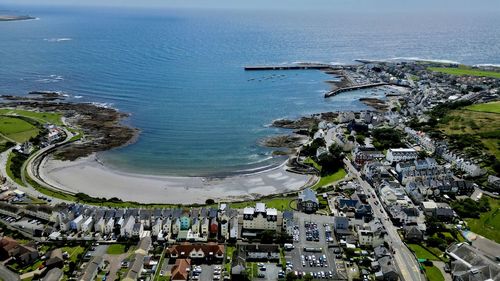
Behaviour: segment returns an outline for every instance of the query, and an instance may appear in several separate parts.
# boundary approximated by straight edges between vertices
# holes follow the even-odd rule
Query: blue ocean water
[[[320,112],[366,108],[357,98],[370,94],[362,91],[347,93],[325,100],[322,94],[330,88],[324,81],[332,78],[318,71],[245,72],[244,65],[292,63],[298,61],[349,63],[358,58],[381,59],[399,57],[415,57],[429,59],[443,59],[470,64],[500,63],[500,18],[493,15],[447,15],[421,14],[375,15],[368,13],[338,14],[334,12],[281,12],[214,10],[162,10],[99,8],[22,8],[41,19],[32,21],[0,22],[0,94],[23,94],[31,90],[56,90],[68,93],[74,101],[106,103],[132,115],[125,122],[141,129],[141,136],[135,144],[104,153],[101,157],[107,164],[126,171],[155,174],[195,175],[233,172],[274,164],[283,160],[270,157],[271,150],[258,146],[259,139],[283,131],[265,126],[277,118],[293,117]]]

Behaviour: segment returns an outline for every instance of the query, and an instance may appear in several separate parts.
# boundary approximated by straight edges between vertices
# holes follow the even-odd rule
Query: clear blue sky
[[[500,13],[500,0],[41,0],[4,0],[0,5],[0,9],[7,8],[11,5],[63,5],[86,6],[116,6],[182,8],[221,8],[264,9],[318,9],[323,10],[328,9],[334,11],[352,11],[360,8],[366,11],[418,11],[455,12],[496,12]]]

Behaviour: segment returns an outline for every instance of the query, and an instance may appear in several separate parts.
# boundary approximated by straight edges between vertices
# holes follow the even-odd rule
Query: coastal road
[[[6,165],[8,157],[8,156],[12,150],[12,148],[7,150],[0,154],[0,175],[6,178],[6,183],[5,185],[11,189],[18,189],[24,192],[28,195],[32,197],[37,198],[40,196],[43,196],[48,197],[35,189],[31,187],[28,187],[20,185],[14,181],[9,177],[8,176],[6,172]],[[51,197],[52,201],[51,203],[54,204],[60,203],[68,201],[66,201]]]
[[[7,150],[0,154],[0,174],[7,179],[6,184],[10,189],[18,189],[24,192],[30,196],[36,198],[41,196],[46,197],[50,197],[34,189],[27,181],[25,175],[26,170],[30,178],[34,180],[43,186],[46,186],[46,184],[42,184],[38,179],[33,173],[33,161],[40,155],[44,152],[54,147],[67,143],[74,135],[70,132],[64,128],[66,135],[66,139],[63,141],[46,147],[36,152],[28,158],[23,165],[21,174],[22,180],[25,186],[19,184],[14,181],[8,177],[6,170],[6,165],[8,158],[9,154],[12,152],[13,148]],[[51,197],[51,204],[56,204],[65,202],[69,204],[69,201],[63,200],[57,198]]]
[[[371,206],[374,213],[374,217],[380,218],[387,232],[389,245],[394,251],[394,258],[401,274],[402,281],[425,281],[426,279],[424,275],[420,271],[418,262],[412,253],[402,241],[397,231],[397,229],[391,222],[387,213],[383,210],[382,205],[377,195],[373,199],[370,195],[375,193],[371,185],[361,178],[361,173],[357,171],[349,160],[345,159],[343,160],[349,172],[357,177],[363,189],[368,196],[368,201]],[[379,202],[376,205],[375,202]]]

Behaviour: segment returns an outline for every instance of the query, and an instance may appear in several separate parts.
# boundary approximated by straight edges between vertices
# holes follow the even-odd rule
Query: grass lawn
[[[408,244],[408,247],[414,252],[418,259],[425,259],[439,261],[440,259],[435,255],[417,244]]]
[[[259,271],[257,263],[253,262],[247,262],[245,267],[248,274],[249,279],[252,280],[256,278],[257,278],[258,272]]]
[[[15,109],[9,109],[4,108],[0,109],[0,115],[19,115],[29,117],[38,121],[43,124],[44,123],[49,123],[57,125],[63,125],[63,124],[61,120],[61,114],[57,113],[38,112],[34,111],[23,110]]]
[[[443,281],[445,280],[444,277],[439,269],[435,266],[425,266],[425,272],[427,277],[429,281]]]
[[[231,265],[233,254],[236,249],[234,246],[226,246],[226,254],[225,267],[225,271],[230,274],[231,270]]]
[[[125,251],[126,245],[120,244],[111,244],[107,249],[107,254],[113,255],[117,255],[125,253]]]
[[[275,208],[278,210],[283,211],[288,210],[292,210],[291,206],[290,205],[294,206],[294,202],[296,198],[295,196],[290,196],[292,197],[283,197],[271,198],[253,201],[242,202],[234,203],[230,203],[231,208],[242,208],[251,206],[255,206],[255,203],[260,202],[261,202],[265,203],[267,207],[271,208]]]
[[[10,267],[21,274],[27,273],[35,270],[42,265],[44,261],[43,260],[39,260],[34,263],[25,267],[21,267],[16,263],[11,265]],[[0,280],[2,280],[1,278]]]
[[[500,78],[500,72],[490,71],[485,71],[464,66],[460,66],[462,67],[429,67],[428,69],[432,71],[444,73],[454,75],[462,76],[466,75],[471,76],[476,76],[487,77]]]
[[[6,170],[7,176],[18,184],[22,186],[25,186],[21,178],[19,178],[15,177],[11,170],[12,162],[12,158],[14,157],[14,153],[12,152],[10,152],[6,163]]]
[[[495,113],[500,114],[500,101],[496,101],[487,103],[480,104],[476,104],[468,106],[465,108],[468,110],[480,112],[484,112]]]
[[[469,110],[469,106],[467,109],[455,110],[450,111],[438,126],[438,129],[442,131],[447,135],[458,134],[469,134],[479,135],[480,139],[490,153],[500,159],[500,151],[498,148],[498,141],[494,136],[486,138],[478,134],[491,133],[500,131],[500,114],[496,113],[477,111]]]
[[[16,141],[16,142],[20,143],[28,141],[32,137],[38,135],[39,131],[37,127],[21,119],[13,117],[0,116],[0,133],[11,139]]]
[[[69,258],[70,261],[76,262],[78,261],[77,258],[79,254],[83,254],[85,248],[81,246],[77,246],[73,247],[62,247],[61,249],[63,253],[67,251],[70,257]]]
[[[346,172],[343,168],[341,169],[340,169],[336,172],[330,175],[326,176],[322,176],[320,180],[311,188],[315,190],[318,189],[320,187],[327,185],[342,179],[346,176]]]
[[[320,165],[311,158],[309,157],[307,157],[304,161],[305,164],[310,164],[314,166],[317,170],[321,171],[322,168],[321,165]]]
[[[480,218],[476,219],[465,219],[471,231],[494,241],[500,244],[500,200],[498,199],[489,198],[488,197],[491,209],[489,212],[481,213]]]

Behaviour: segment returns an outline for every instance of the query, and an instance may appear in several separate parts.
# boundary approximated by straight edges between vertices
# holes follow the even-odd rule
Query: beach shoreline
[[[39,175],[47,184],[72,193],[84,193],[90,196],[109,199],[114,197],[126,201],[148,204],[158,203],[163,204],[205,204],[207,199],[212,199],[218,202],[225,201],[229,202],[234,201],[253,200],[267,195],[280,194],[299,190],[314,182],[315,175],[304,175],[288,172],[285,164],[263,171],[220,178],[169,176],[162,176],[127,173],[107,167],[96,160],[96,154],[72,161],[63,161],[54,159],[50,156],[43,159],[39,169]]]

